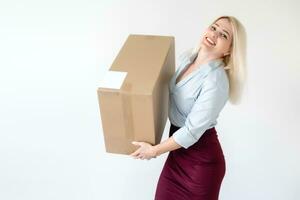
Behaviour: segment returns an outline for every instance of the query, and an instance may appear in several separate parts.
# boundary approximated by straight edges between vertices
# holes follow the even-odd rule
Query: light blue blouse
[[[181,72],[192,63],[197,58],[197,53],[182,53],[179,59],[179,65],[169,83],[169,101],[168,114],[170,122],[174,125],[180,127],[173,135],[174,141],[186,149],[195,143],[196,143],[206,130],[213,127],[217,124],[217,119],[221,111],[225,105],[229,97],[229,82],[223,65],[225,65],[221,59],[212,60],[200,66],[182,79],[176,84],[176,80]]]

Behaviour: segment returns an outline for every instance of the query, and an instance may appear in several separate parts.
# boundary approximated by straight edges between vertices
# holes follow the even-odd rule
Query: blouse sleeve
[[[176,143],[187,149],[189,147],[198,141],[205,131],[209,128],[210,124],[214,122],[217,118],[222,109],[225,105],[229,97],[229,87],[228,80],[213,80],[207,79],[203,82],[203,86],[200,93],[193,106],[185,121],[185,124],[172,135]]]

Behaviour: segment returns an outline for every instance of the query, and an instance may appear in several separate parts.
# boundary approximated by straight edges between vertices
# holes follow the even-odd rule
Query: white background
[[[108,69],[129,34],[151,34],[176,36],[176,57],[183,51],[194,46],[199,40],[205,27],[220,15],[234,15],[245,25],[248,35],[248,63],[249,79],[243,103],[237,107],[227,103],[218,120],[217,130],[226,160],[226,172],[220,193],[220,200],[297,200],[300,187],[299,103],[300,99],[299,39],[300,35],[299,22],[299,1],[293,0],[279,1],[269,0],[185,1],[164,0],[156,1],[121,0],[99,1],[53,0],[49,1],[27,0],[10,1],[0,0],[0,195],[0,199],[51,200],[55,199],[92,200],[100,199],[111,200],[149,200],[153,199],[157,182],[167,154],[151,160],[135,160],[127,156],[105,153],[96,89],[102,73]],[[163,139],[167,137],[169,126],[168,120]]]

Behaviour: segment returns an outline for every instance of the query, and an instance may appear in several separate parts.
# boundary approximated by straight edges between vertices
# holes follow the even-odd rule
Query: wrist
[[[153,150],[155,157],[159,156],[160,155],[159,150],[159,144],[154,146],[153,145]]]

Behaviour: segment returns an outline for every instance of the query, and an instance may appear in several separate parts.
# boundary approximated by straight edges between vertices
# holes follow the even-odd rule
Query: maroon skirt
[[[204,132],[204,133],[196,143],[186,149],[183,147],[169,152],[168,156],[161,172],[156,189],[155,200],[218,200],[219,193],[222,181],[225,174],[225,161],[222,149],[218,139],[218,136],[215,127],[212,127]],[[169,134],[170,138],[174,132],[180,128],[171,124]]]

